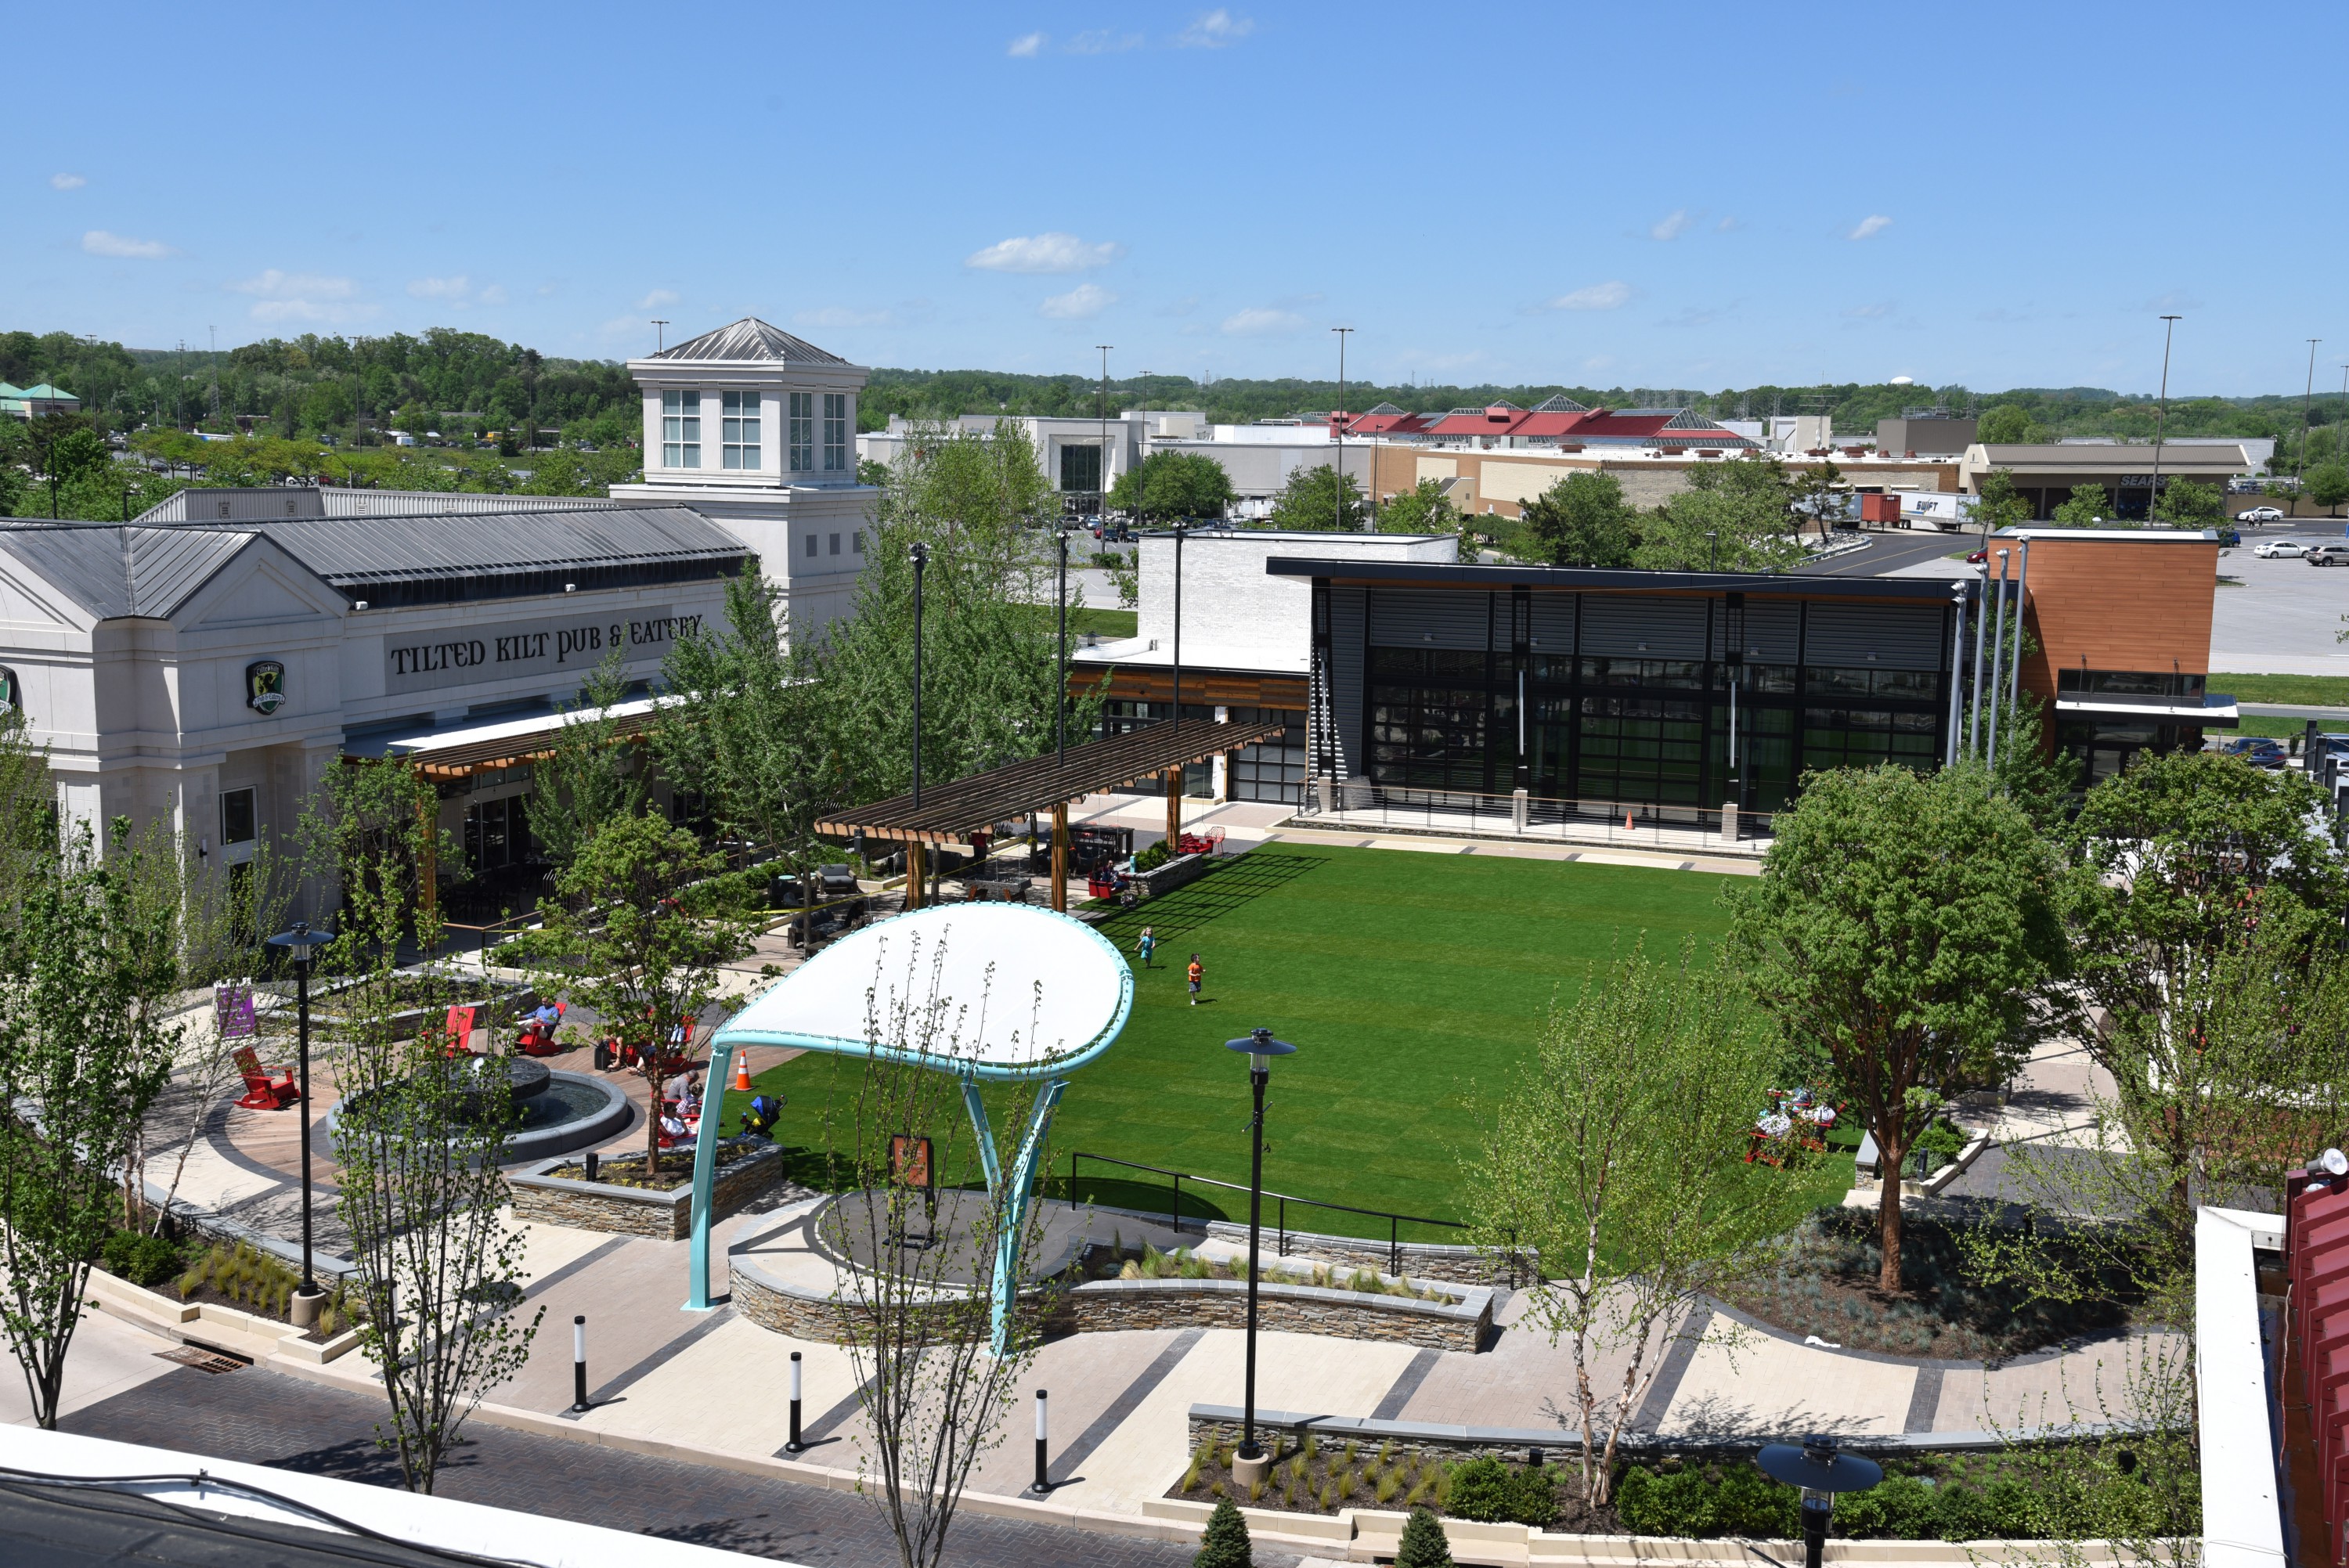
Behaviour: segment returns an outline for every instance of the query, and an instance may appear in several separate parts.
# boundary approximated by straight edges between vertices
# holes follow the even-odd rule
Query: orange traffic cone
[[[747,1068],[747,1053],[737,1055],[736,1061],[737,1070],[733,1088],[740,1092],[751,1092],[753,1086]]]
[[[1627,832],[1636,831],[1631,810],[1627,806],[1624,828]]]

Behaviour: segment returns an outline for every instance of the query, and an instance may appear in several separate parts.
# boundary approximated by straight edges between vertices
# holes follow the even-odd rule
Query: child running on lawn
[[[1198,953],[1193,953],[1187,969],[1187,976],[1190,1005],[1195,1006],[1199,1003],[1204,974],[1203,966]]]
[[[1141,931],[1138,941],[1139,954],[1144,968],[1151,968],[1156,943],[1153,927],[1146,925]]]

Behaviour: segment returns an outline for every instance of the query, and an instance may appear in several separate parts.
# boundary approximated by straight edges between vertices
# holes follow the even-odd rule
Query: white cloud
[[[1239,311],[1225,318],[1218,329],[1226,335],[1251,336],[1273,335],[1296,332],[1306,325],[1303,317],[1290,311],[1268,308],[1250,308]]]
[[[1075,320],[1092,317],[1118,300],[1116,294],[1093,284],[1082,284],[1066,294],[1047,297],[1039,307],[1039,314],[1050,319]]]
[[[1140,34],[1120,34],[1102,29],[1085,32],[1073,36],[1065,46],[1068,53],[1085,55],[1095,55],[1127,51],[1142,46],[1145,40]]]
[[[639,300],[636,308],[641,310],[657,308],[679,303],[680,296],[673,291],[657,288],[649,292]]]
[[[1046,41],[1046,35],[1040,31],[1029,33],[1012,41],[1006,51],[1009,57],[1018,58],[1032,58],[1037,57]]]
[[[1890,217],[1879,214],[1867,216],[1848,233],[1847,238],[1853,241],[1862,241],[1872,237],[1891,224],[1893,221]]]
[[[441,299],[462,300],[470,296],[470,280],[464,273],[449,277],[429,277],[413,280],[407,284],[407,291],[411,296],[421,299]]]
[[[1067,232],[1050,232],[1031,236],[1011,237],[967,256],[965,265],[969,268],[1019,273],[1064,273],[1086,271],[1111,263],[1125,253],[1124,246],[1112,242],[1089,243]]]
[[[1179,47],[1220,47],[1247,36],[1252,32],[1255,25],[1251,19],[1235,16],[1226,9],[1219,7],[1201,15],[1193,21],[1176,39]]]
[[[552,281],[537,285],[534,292],[538,296],[543,297],[552,296],[557,292],[559,285]]]
[[[83,235],[82,247],[86,253],[101,256],[129,259],[161,259],[171,253],[171,247],[159,241],[135,239],[93,229]]]
[[[476,296],[479,303],[489,305],[502,305],[508,302],[508,293],[502,285],[493,284],[484,286]]]
[[[375,307],[357,302],[357,283],[348,277],[292,273],[270,268],[255,277],[230,284],[233,291],[259,296],[248,314],[255,320],[268,322],[294,320],[331,323],[355,319],[374,314]]]
[[[1739,231],[1743,226],[1742,221],[1733,215],[1724,215],[1715,226],[1717,232],[1730,232]]]
[[[61,191],[73,190],[84,186],[87,182],[84,177],[75,173],[61,171],[51,176],[50,183],[54,189]]]
[[[1609,281],[1573,291],[1552,299],[1546,304],[1547,309],[1571,311],[1601,311],[1618,309],[1631,300],[1633,292],[1630,285],[1619,281]]]
[[[1650,238],[1661,242],[1668,242],[1675,239],[1691,226],[1694,220],[1686,209],[1676,210],[1656,223],[1650,230]]]

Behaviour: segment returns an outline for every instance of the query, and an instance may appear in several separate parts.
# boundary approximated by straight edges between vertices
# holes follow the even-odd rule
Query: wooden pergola
[[[920,906],[924,862],[928,846],[968,842],[973,834],[1048,808],[1052,811],[1052,908],[1065,911],[1069,801],[1159,774],[1166,778],[1167,839],[1171,844],[1179,838],[1183,769],[1273,738],[1286,727],[1282,722],[1237,723],[1188,719],[1151,725],[923,789],[918,803],[911,793],[828,814],[814,825],[823,835],[899,841],[907,849],[907,908]]]

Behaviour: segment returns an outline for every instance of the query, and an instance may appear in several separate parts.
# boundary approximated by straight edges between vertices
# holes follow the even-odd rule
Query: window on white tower
[[[761,395],[757,392],[729,392],[722,394],[722,465],[723,469],[756,470],[761,467]]]
[[[663,393],[663,466],[671,469],[698,469],[700,465],[700,396],[698,391],[667,391]]]
[[[827,471],[845,471],[849,467],[847,396],[841,394],[825,394],[824,398],[824,446],[823,469]]]
[[[814,394],[802,392],[789,393],[789,468],[793,472],[812,471],[815,468],[814,451]]]

